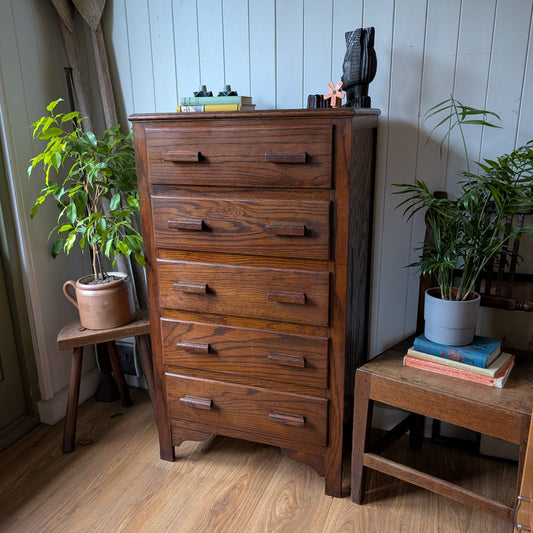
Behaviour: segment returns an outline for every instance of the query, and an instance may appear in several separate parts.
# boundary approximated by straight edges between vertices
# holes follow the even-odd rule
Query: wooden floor
[[[286,458],[277,448],[217,436],[206,443],[185,443],[177,449],[177,460],[173,463],[159,460],[157,435],[152,410],[144,390],[132,389],[133,407],[123,410],[118,403],[101,403],[91,400],[80,408],[78,423],[78,441],[73,454],[61,454],[62,424],[53,427],[42,425],[0,455],[0,531],[22,533],[133,532],[187,532],[380,533],[478,532],[489,533],[512,532],[509,524],[462,505],[377,473],[369,474],[370,492],[366,505],[357,506],[348,499],[325,496],[323,480],[310,468]],[[426,442],[421,454],[414,455],[403,440],[390,457],[412,458],[431,471],[437,456],[445,465],[450,478],[492,497],[512,502],[516,465],[482,458]]]

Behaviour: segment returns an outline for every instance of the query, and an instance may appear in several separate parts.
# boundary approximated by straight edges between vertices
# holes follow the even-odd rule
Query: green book
[[[252,97],[246,96],[220,96],[204,97],[189,96],[180,98],[180,105],[199,105],[222,104],[252,104]]]

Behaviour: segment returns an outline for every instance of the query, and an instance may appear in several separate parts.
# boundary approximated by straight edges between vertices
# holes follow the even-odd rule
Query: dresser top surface
[[[267,118],[330,118],[353,117],[377,117],[380,113],[380,109],[368,108],[354,108],[342,107],[340,108],[306,109],[289,109],[219,112],[183,113],[137,113],[131,114],[127,119],[132,122],[143,121],[165,121],[186,120],[217,119],[238,118],[243,119],[258,118],[256,119]]]

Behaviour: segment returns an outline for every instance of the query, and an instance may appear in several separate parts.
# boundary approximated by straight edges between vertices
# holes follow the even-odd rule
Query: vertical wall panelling
[[[487,88],[488,75],[491,58],[496,0],[486,1],[484,9],[479,10],[479,3],[475,0],[462,0],[461,17],[459,24],[459,35],[455,67],[453,92],[457,99],[464,104],[479,108],[486,108]],[[451,192],[455,192],[458,173],[466,168],[464,150],[459,136],[455,132],[451,135],[447,157],[447,181],[446,189]],[[479,161],[482,135],[482,129],[476,126],[470,126],[465,130],[467,146],[469,157],[472,161]]]
[[[530,23],[528,35],[528,41],[527,60],[521,97],[521,104],[519,112],[519,116],[516,146],[521,146],[531,139],[533,128],[533,98],[529,95],[533,95],[533,8],[530,19]]]
[[[362,18],[363,0],[333,0],[332,8],[333,12],[332,35],[332,49],[331,80],[340,80],[342,73],[342,67],[344,56],[346,51],[345,32],[354,30],[363,26]]]
[[[129,49],[128,28],[128,22],[126,16],[126,9],[124,4],[124,0],[115,0],[111,2],[107,2],[104,14],[103,21],[107,46],[108,60],[111,72],[113,88],[119,121],[124,127],[126,124],[126,117],[133,109],[133,95],[131,58]]]
[[[451,0],[447,2],[429,2],[427,8],[425,38],[421,89],[416,152],[416,167],[414,176],[425,180],[433,190],[444,190],[446,181],[446,150],[440,159],[440,139],[442,127],[428,143],[428,135],[432,127],[439,121],[424,122],[424,113],[435,104],[448,98],[454,83],[455,63],[448,59],[456,56],[461,0]],[[416,261],[420,253],[416,248],[423,239],[424,233],[423,213],[419,212],[412,225],[410,239],[408,248],[410,252],[408,264]],[[418,300],[419,284],[413,269],[409,269],[408,288],[406,305],[408,309],[416,309]],[[416,322],[415,313],[406,313],[406,330],[414,329]],[[400,197],[395,197],[397,202]]]
[[[401,210],[394,209],[398,202],[398,197],[392,195],[394,183],[410,180],[415,176],[418,139],[419,103],[422,76],[426,13],[426,1],[420,0],[409,4],[396,1],[393,41],[389,117],[389,133],[388,144],[385,148],[387,152],[387,166],[384,187],[384,213],[383,238],[381,254],[379,294],[377,295],[379,308],[380,340],[386,344],[401,337],[406,328],[404,321],[414,321],[413,312],[405,308],[408,285],[414,281],[413,273],[404,267],[410,262],[410,247],[411,225],[403,218]]]
[[[384,206],[388,191],[385,186],[387,170],[387,149],[389,138],[389,117],[392,54],[394,31],[394,0],[377,0],[364,3],[363,21],[361,25],[365,27],[374,26],[376,34],[375,45],[377,60],[377,70],[375,78],[370,86],[369,91],[373,107],[379,108],[381,112],[378,124],[375,187],[371,284],[370,349],[371,354],[380,353],[380,328],[371,326],[380,322],[380,286],[385,216]]]
[[[176,96],[176,68],[174,51],[175,45],[172,4],[169,0],[164,2],[151,0],[149,4],[149,15],[150,35],[153,69],[155,100],[155,112],[162,112],[174,111],[178,102]]]
[[[249,9],[250,59],[251,94],[258,109],[272,109],[277,107],[276,82],[276,32],[275,15],[276,11],[275,0],[250,0]]]
[[[200,68],[201,84],[206,84],[208,89],[215,94],[224,85],[224,48],[221,0],[197,0],[198,18],[198,42],[200,62]]]
[[[248,0],[223,0],[223,20],[224,42],[224,52],[225,56],[224,61],[225,68],[224,77],[214,89],[219,90],[224,83],[229,84],[241,95],[251,95],[250,82],[250,46],[249,23],[249,13]]]
[[[303,49],[304,53],[303,64],[303,90],[301,107],[307,107],[307,94],[322,94],[328,91],[327,83],[332,80],[335,85],[340,79],[340,74],[331,77],[332,67],[331,63],[332,57],[331,51],[332,41],[332,0],[304,0],[304,42]]]
[[[129,0],[125,3],[128,28],[128,38],[131,63],[131,73],[133,92],[133,107],[131,111],[138,112],[148,109],[155,110],[155,88],[154,68],[152,58],[152,49],[150,37],[150,29],[149,22],[150,20],[148,0]]]
[[[276,82],[277,108],[302,108],[303,94],[303,0],[294,0],[290,2],[276,1]]]
[[[457,172],[466,166],[457,137],[451,138],[444,161],[440,161],[436,144],[425,145],[425,135],[432,125],[421,121],[426,109],[452,92],[464,103],[490,109],[502,115],[503,130],[468,131],[470,158],[494,157],[533,138],[533,89],[532,18],[533,0],[452,0],[445,3],[431,0],[327,0],[322,4],[315,0],[107,0],[103,21],[119,117],[125,126],[128,113],[173,110],[180,97],[190,95],[204,82],[216,93],[225,82],[252,96],[258,109],[305,107],[308,93],[326,92],[327,82],[340,79],[345,48],[344,32],[360,27],[375,26],[378,72],[370,87],[373,106],[381,109],[378,134],[372,280],[370,355],[375,355],[413,330],[415,311],[416,277],[406,266],[414,257],[412,248],[424,229],[420,218],[409,224],[395,207],[399,198],[392,195],[392,184],[418,176],[453,193],[457,185]],[[26,217],[40,184],[25,177],[28,160],[38,147],[27,126],[41,114],[47,102],[59,96],[66,98],[63,51],[52,3],[32,0],[6,0],[0,24],[0,98],[14,212],[19,222],[18,230],[28,307],[31,317],[42,397],[47,401],[61,396],[68,381],[69,354],[57,352],[54,333],[75,311],[64,303],[60,290],[64,279],[82,274],[86,264],[85,256],[49,258],[47,236],[56,215],[52,205],[45,208],[34,223]],[[82,57],[95,104],[98,95],[88,31],[77,16],[76,27],[82,29]],[[59,411],[55,406],[51,418],[57,418]]]
[[[497,2],[496,22],[494,30],[493,49],[489,74],[487,102],[487,108],[497,112],[502,120],[503,129],[488,129],[484,132],[482,150],[482,157],[490,157],[513,149],[517,130],[517,119],[522,91],[530,25],[532,5],[531,0],[517,0],[511,3],[503,2]]]
[[[173,0],[173,5],[175,49],[177,76],[178,97],[187,96],[192,96],[193,91],[197,91],[200,84],[200,63],[198,43],[198,27],[196,2],[190,0],[185,2],[180,0]],[[143,111],[150,111],[150,108],[144,108]]]

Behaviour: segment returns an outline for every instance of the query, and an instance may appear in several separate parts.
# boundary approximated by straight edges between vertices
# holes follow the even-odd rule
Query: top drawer
[[[179,129],[168,125],[146,129],[146,141],[149,157],[149,169],[150,181],[155,184],[180,185],[202,185],[260,187],[330,188],[332,181],[332,126],[325,127],[323,122],[308,121],[304,124],[285,126],[242,124],[237,125],[221,125],[218,120],[216,124],[210,122],[190,124],[179,124]]]

